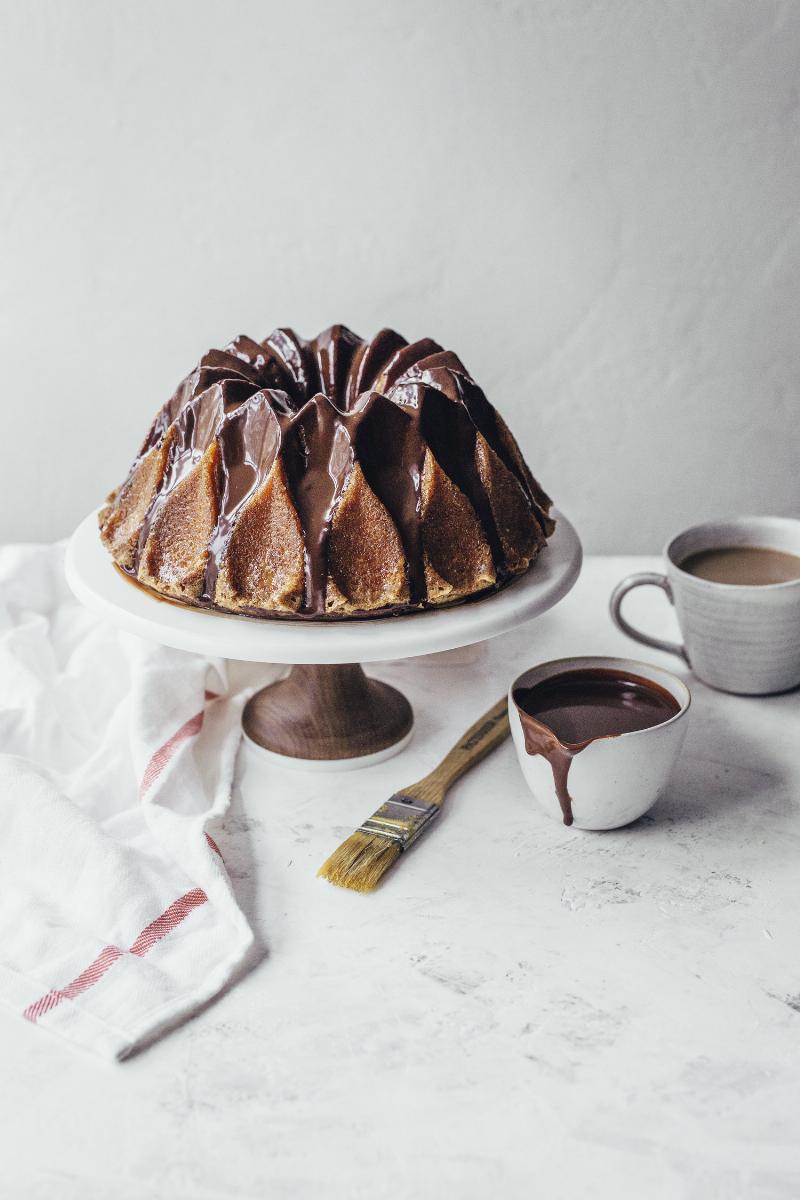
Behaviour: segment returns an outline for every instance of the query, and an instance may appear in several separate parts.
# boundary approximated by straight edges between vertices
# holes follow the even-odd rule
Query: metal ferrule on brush
[[[440,807],[436,804],[423,802],[413,797],[397,793],[388,800],[369,818],[362,823],[359,830],[368,834],[379,835],[399,844],[401,850],[405,851],[415,842],[433,820],[439,815]]]

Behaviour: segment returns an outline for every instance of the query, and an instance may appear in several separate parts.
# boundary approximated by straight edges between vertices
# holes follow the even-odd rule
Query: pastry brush
[[[390,867],[431,825],[440,812],[447,792],[453,783],[503,741],[510,732],[506,701],[504,697],[472,724],[434,770],[417,782],[395,793],[344,842],[334,851],[319,870],[318,875],[339,886],[362,892],[373,891]]]

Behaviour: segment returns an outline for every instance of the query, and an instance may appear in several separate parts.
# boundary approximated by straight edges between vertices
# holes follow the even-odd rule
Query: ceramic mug
[[[676,655],[685,661],[699,679],[717,689],[738,694],[769,694],[788,690],[800,684],[800,579],[768,585],[740,585],[708,581],[684,571],[680,566],[690,555],[715,548],[749,546],[777,549],[800,555],[800,520],[770,517],[743,517],[693,526],[672,538],[665,548],[666,574],[647,572],[630,575],[616,586],[609,602],[613,621],[625,634],[641,643]],[[675,608],[684,644],[661,640],[633,627],[621,614],[622,598],[635,587],[651,584],[662,589]]]
[[[524,730],[514,695],[516,689],[530,687],[563,672],[598,668],[632,674],[654,683],[669,692],[679,706],[677,713],[665,722],[645,729],[599,738],[591,742],[571,759],[567,781],[574,827],[586,830],[609,830],[629,824],[647,812],[662,793],[680,753],[686,733],[691,696],[687,685],[667,670],[634,660],[600,657],[576,657],[548,662],[527,670],[514,680],[508,694],[509,721],[519,763],[528,787],[544,812],[560,822],[563,818],[550,762],[540,754],[531,755],[526,751]]]

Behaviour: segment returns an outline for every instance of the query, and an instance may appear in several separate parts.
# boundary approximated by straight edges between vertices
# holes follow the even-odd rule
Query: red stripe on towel
[[[150,789],[163,771],[181,744],[201,731],[204,719],[204,711],[201,710],[188,720],[174,733],[170,739],[153,754],[146,767],[142,778],[139,790],[140,799]],[[220,698],[219,694],[205,689],[204,700],[210,702]]]
[[[141,799],[155,782],[171,760],[177,750],[183,743],[199,733],[202,727],[205,713],[201,710],[188,720],[172,735],[170,739],[153,754],[146,767],[140,784],[139,793]]]
[[[96,984],[126,951],[110,945],[105,947],[89,965],[65,987],[49,991],[24,1010],[23,1017],[33,1023],[64,1001],[74,999]],[[127,952],[138,957],[143,957],[165,936],[185,919],[194,909],[207,901],[207,894],[197,887],[176,900],[157,918],[142,930]],[[177,750],[185,741],[199,733],[203,724],[204,714],[201,710],[184,723],[151,757],[144,772],[139,791],[141,799],[163,771]],[[221,858],[221,853],[212,838],[206,833],[207,841]],[[205,696],[206,701],[217,699],[217,694],[206,691]]]
[[[187,893],[174,902],[154,921],[149,924],[139,935],[129,949],[129,953],[141,957],[148,953],[150,949],[169,932],[185,919],[193,909],[206,902],[207,896],[203,889],[197,888]]]
[[[142,957],[150,951],[156,943],[185,919],[194,909],[207,901],[205,892],[198,888],[189,892],[174,902],[154,921],[141,932],[127,952],[115,946],[106,946],[87,968],[63,988],[51,990],[26,1008],[23,1013],[24,1018],[34,1023],[41,1017],[65,1000],[74,999],[96,984],[125,952]]]
[[[25,1009],[23,1016],[33,1022],[66,999],[73,999],[95,984],[122,954],[121,950],[114,946],[106,946],[89,966],[63,989],[53,989]]]

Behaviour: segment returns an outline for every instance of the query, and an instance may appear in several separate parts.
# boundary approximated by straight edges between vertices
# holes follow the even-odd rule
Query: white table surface
[[[635,646],[614,630],[606,610],[611,585],[630,570],[656,568],[657,559],[589,559],[571,596],[536,623],[479,648],[468,665],[421,660],[371,668],[374,674],[400,684],[416,707],[417,727],[411,747],[389,763],[329,779],[269,767],[242,751],[233,805],[216,837],[261,945],[262,958],[253,971],[197,1018],[123,1065],[104,1064],[0,1011],[0,1195],[48,1200],[214,1200],[218,1198],[571,1197],[797,1198],[800,1185],[800,694],[747,700],[715,693],[689,678],[694,700],[686,749],[668,792],[648,817],[626,830],[597,835],[568,829],[540,813],[523,785],[510,741],[455,787],[445,817],[373,896],[337,890],[314,876],[326,854],[392,791],[429,770],[465,726],[504,691],[514,674],[535,662],[574,653],[621,653],[682,668],[667,657]],[[675,631],[662,594],[642,592],[630,598],[629,614],[668,636]]]

